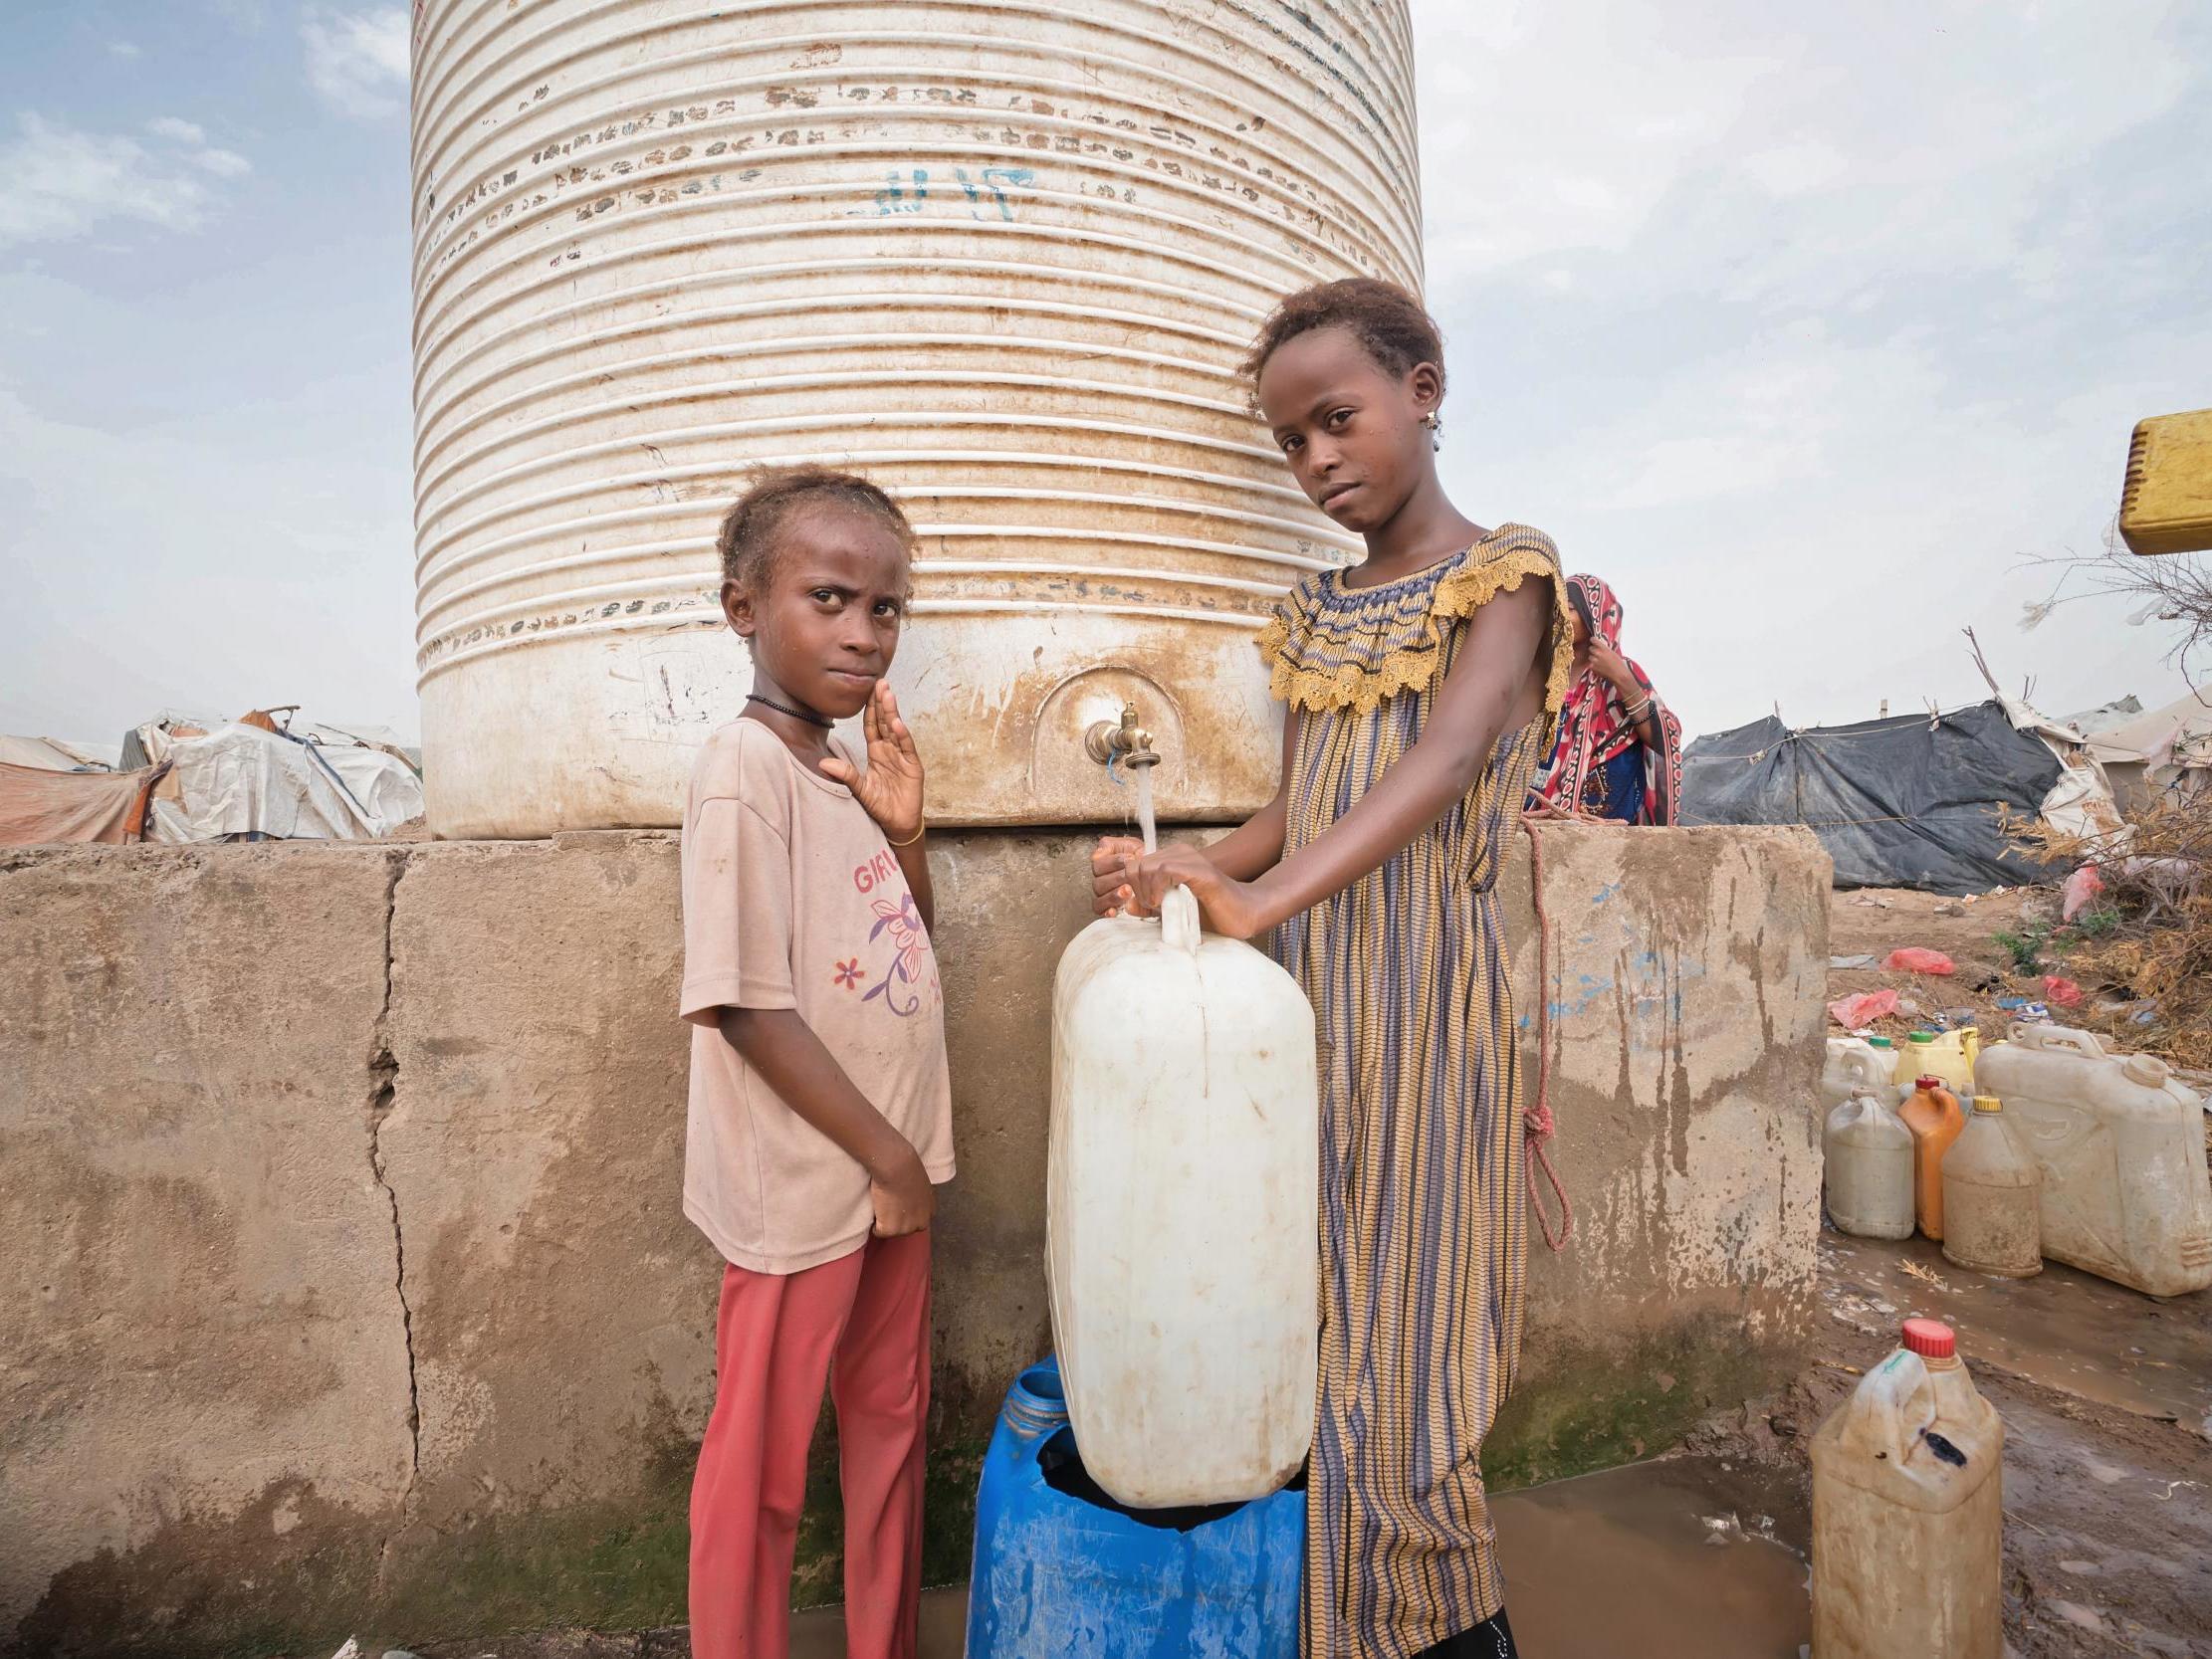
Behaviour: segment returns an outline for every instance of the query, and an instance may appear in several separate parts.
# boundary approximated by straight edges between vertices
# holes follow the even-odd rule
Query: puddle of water
[[[1889,1337],[1909,1314],[1938,1318],[1956,1327],[1967,1362],[1986,1361],[2038,1383],[2144,1416],[2172,1418],[2212,1436],[2212,1292],[2160,1302],[2113,1283],[2053,1263],[2031,1280],[1995,1280],[1952,1266],[1930,1240],[1875,1241],[1823,1231],[1823,1289],[1833,1317],[1870,1335]]]
[[[1648,1463],[1503,1495],[1493,1502],[1516,1641],[1524,1653],[1559,1659],[1797,1659],[1810,1637],[1808,1567],[1802,1553],[1810,1533],[1805,1496],[1770,1474],[1710,1459],[1684,1458]],[[957,1659],[963,1650],[967,1592],[952,1587],[924,1594],[920,1659]],[[842,1659],[842,1611],[823,1609],[793,1616],[791,1659]]]
[[[1493,1504],[1516,1642],[1523,1652],[1561,1659],[1797,1659],[1811,1632],[1808,1565],[1800,1552],[1810,1534],[1804,1496],[1772,1476],[1708,1459],[1682,1458],[1633,1466],[1501,1496]]]
[[[920,1659],[961,1659],[965,1648],[968,1593],[965,1585],[927,1590],[922,1595],[918,1649]],[[845,1649],[842,1607],[827,1607],[795,1613],[791,1621],[789,1659],[844,1659]]]

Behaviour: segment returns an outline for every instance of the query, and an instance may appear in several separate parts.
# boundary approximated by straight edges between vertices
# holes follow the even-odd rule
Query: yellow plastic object
[[[2118,521],[2123,541],[2137,555],[2212,550],[2212,408],[2151,418],[2138,423],[2131,438]]]
[[[1971,1026],[1939,1033],[1915,1032],[1896,1046],[1893,1079],[1901,1094],[1909,1096],[1911,1086],[1921,1077],[1931,1075],[1940,1078],[1946,1087],[1963,1100],[1970,1100],[1974,1093],[1973,1055],[1978,1051],[1978,1035]],[[1976,1046],[1969,1048],[1970,1035]]]

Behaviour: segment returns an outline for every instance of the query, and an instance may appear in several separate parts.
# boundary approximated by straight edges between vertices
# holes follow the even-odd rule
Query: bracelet
[[[918,827],[914,835],[905,841],[894,841],[887,838],[887,845],[894,849],[903,849],[911,847],[921,840],[926,833],[926,823]]]

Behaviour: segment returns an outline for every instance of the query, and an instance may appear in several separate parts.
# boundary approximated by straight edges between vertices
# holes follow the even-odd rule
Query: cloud
[[[185,159],[195,166],[218,177],[231,178],[243,176],[252,170],[252,162],[237,152],[209,144],[205,129],[195,123],[173,116],[161,116],[147,123],[148,132],[181,148]]]
[[[250,160],[237,152],[222,148],[208,147],[198,151],[190,157],[193,164],[219,177],[231,178],[244,176],[253,169]]]
[[[198,230],[216,206],[216,199],[197,171],[235,177],[251,165],[231,151],[208,149],[197,138],[182,141],[174,131],[156,131],[168,144],[153,151],[129,135],[89,132],[27,111],[18,114],[15,137],[0,142],[0,244],[72,240],[109,221],[121,220],[179,232]]]
[[[209,144],[205,129],[195,123],[173,116],[161,116],[149,122],[146,129],[156,137],[165,139],[183,151],[183,157],[192,165],[221,178],[241,177],[252,171],[251,161],[237,152]]]
[[[1571,562],[1617,581],[1634,616],[1632,645],[1695,730],[1736,724],[1781,703],[1792,718],[1838,720],[1985,695],[1956,631],[1973,622],[2009,680],[2032,671],[2050,704],[2090,705],[2128,689],[2170,697],[2179,684],[2114,606],[2069,605],[2023,642],[2020,606],[2049,588],[2022,560],[2068,548],[2092,552],[2114,507],[2128,428],[2141,414],[2203,401],[2189,374],[2212,354],[2199,295],[2212,137],[2212,20],[2178,0],[2069,0],[2006,10],[1962,0],[1779,13],[1761,0],[1720,0],[1688,11],[1654,0],[1596,0],[1564,9],[1528,0],[1416,0],[1429,301],[1445,329],[1455,383],[1444,456],[1453,498],[1477,519],[1522,518],[1554,532]]]
[[[402,111],[409,73],[409,20],[404,6],[387,6],[354,13],[313,8],[301,20],[309,83],[332,108],[352,118],[375,119]]]
[[[115,39],[107,42],[107,49],[111,55],[123,59],[136,59],[142,56],[142,49],[135,43],[126,39]]]
[[[2185,8],[2168,0],[2006,8],[1953,0],[1906,8],[1843,8],[1779,15],[1766,0],[1721,0],[1688,13],[1648,0],[1594,0],[1570,8],[1507,0],[1467,9],[1453,0],[1416,0],[1430,266],[1453,279],[1529,266],[1522,280],[1541,285],[1556,262],[1642,250],[1647,278],[1699,283],[1758,305],[1849,305],[1866,286],[2007,268],[2037,252],[2039,219],[2091,153],[2175,109],[2203,69],[2184,48]]]

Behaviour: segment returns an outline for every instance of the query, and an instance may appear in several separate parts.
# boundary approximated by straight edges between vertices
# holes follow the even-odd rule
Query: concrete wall
[[[709,1403],[716,1259],[679,1216],[684,1035],[670,1015],[678,966],[676,855],[665,836],[607,833],[502,845],[63,850],[0,854],[0,920],[12,966],[0,989],[0,1651],[302,1653],[354,1629],[399,1641],[548,1623],[648,1624],[681,1617],[687,1467]],[[1812,1316],[1820,1157],[1813,1110],[1826,950],[1826,860],[1808,835],[1781,831],[1631,832],[1546,829],[1556,1159],[1576,1204],[1578,1235],[1562,1256],[1532,1247],[1533,1308],[1519,1390],[1487,1458],[1502,1485],[1658,1450],[1710,1405],[1740,1399],[1788,1365]],[[977,1454],[1005,1381],[1049,1343],[1041,1269],[1047,995],[1057,949],[1083,922],[1086,837],[1000,833],[950,840],[937,859],[963,1175],[941,1206],[932,1574],[959,1576]],[[800,1596],[835,1597],[833,1480],[823,1480],[801,1553]],[[1526,861],[1506,879],[1533,1066],[1536,959]]]

